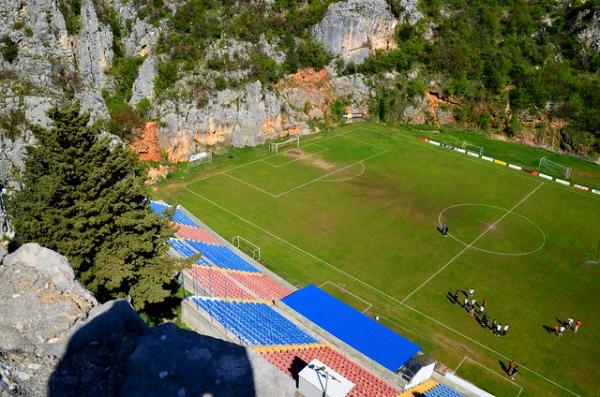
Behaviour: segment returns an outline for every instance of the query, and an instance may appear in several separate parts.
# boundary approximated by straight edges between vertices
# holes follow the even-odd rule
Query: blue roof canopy
[[[282,300],[287,305],[303,316],[327,331],[334,336],[391,371],[395,372],[407,361],[420,350],[419,346],[386,327],[375,321],[317,287],[310,285],[293,293]]]

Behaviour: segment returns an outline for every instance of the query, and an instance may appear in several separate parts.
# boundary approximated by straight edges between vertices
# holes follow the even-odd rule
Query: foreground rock
[[[242,346],[181,329],[172,324],[165,324],[149,329],[124,299],[99,305],[93,296],[74,279],[74,274],[65,257],[35,244],[26,244],[14,253],[4,257],[0,266],[0,375],[0,396],[200,396],[204,395],[227,396],[294,396],[294,382],[278,371],[256,353]]]

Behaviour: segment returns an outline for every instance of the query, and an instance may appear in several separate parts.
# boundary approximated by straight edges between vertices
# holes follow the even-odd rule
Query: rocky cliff
[[[294,396],[295,385],[292,381],[251,350],[228,342],[181,329],[172,324],[165,324],[149,329],[133,310],[126,300],[114,301],[99,305],[95,298],[75,280],[73,271],[64,257],[36,244],[26,244],[8,256],[0,245],[0,396],[49,396],[53,397],[82,396],[201,396],[205,395],[258,396]]]

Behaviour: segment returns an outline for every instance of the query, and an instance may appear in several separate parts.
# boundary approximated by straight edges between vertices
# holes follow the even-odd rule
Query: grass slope
[[[593,395],[600,385],[594,374],[600,352],[595,303],[600,297],[599,267],[581,264],[595,257],[599,239],[600,199],[592,194],[579,192],[542,179],[417,141],[422,132],[407,128],[397,129],[375,124],[345,126],[323,134],[302,138],[300,149],[290,148],[293,152],[273,157],[265,147],[232,149],[228,155],[216,156],[213,164],[180,171],[158,185],[154,196],[170,203],[180,203],[227,239],[239,234],[261,246],[265,265],[298,286],[314,283],[367,313],[380,315],[382,322],[420,344],[425,351],[452,369],[461,364],[457,373],[497,395],[517,395],[523,387],[522,396]],[[477,299],[487,298],[490,317],[511,325],[507,337],[496,337],[446,297],[447,292],[475,287]],[[539,154],[539,150],[485,140],[485,146],[507,160],[528,166]],[[578,334],[568,333],[562,338],[550,337],[543,327],[573,315],[585,323]],[[567,159],[582,179],[598,180],[599,168],[574,159]],[[506,380],[500,366],[511,358],[521,365],[520,376],[514,384]],[[439,215],[455,238],[442,238],[436,230]],[[436,135],[441,140],[464,140],[459,133]],[[486,251],[513,254],[505,255],[490,254]]]

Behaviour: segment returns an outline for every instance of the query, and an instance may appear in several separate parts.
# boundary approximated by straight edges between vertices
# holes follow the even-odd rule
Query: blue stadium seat
[[[285,345],[317,343],[318,341],[267,305],[263,303],[253,302],[243,302],[225,301],[213,298],[196,296],[190,298],[196,305],[218,321],[247,344],[268,346],[273,345]]]
[[[428,397],[464,397],[464,395],[447,386],[442,384],[438,384],[433,388],[425,392],[425,396]]]
[[[156,201],[151,201],[150,204],[150,208],[152,212],[156,214],[160,214],[165,210],[171,207],[170,205],[166,204]]]
[[[255,268],[228,248],[224,246],[216,246],[197,241],[185,239],[186,242],[209,259],[212,263],[219,267],[232,270],[236,270],[252,272],[260,272]]]
[[[200,225],[194,221],[181,210],[181,209],[177,208],[173,216],[172,220],[176,223],[182,224],[188,226],[199,227]]]
[[[183,241],[175,238],[169,238],[168,243],[181,257],[186,258],[195,255],[199,254],[199,252],[185,244]],[[201,258],[196,261],[197,264],[204,265],[210,265],[204,258]]]

